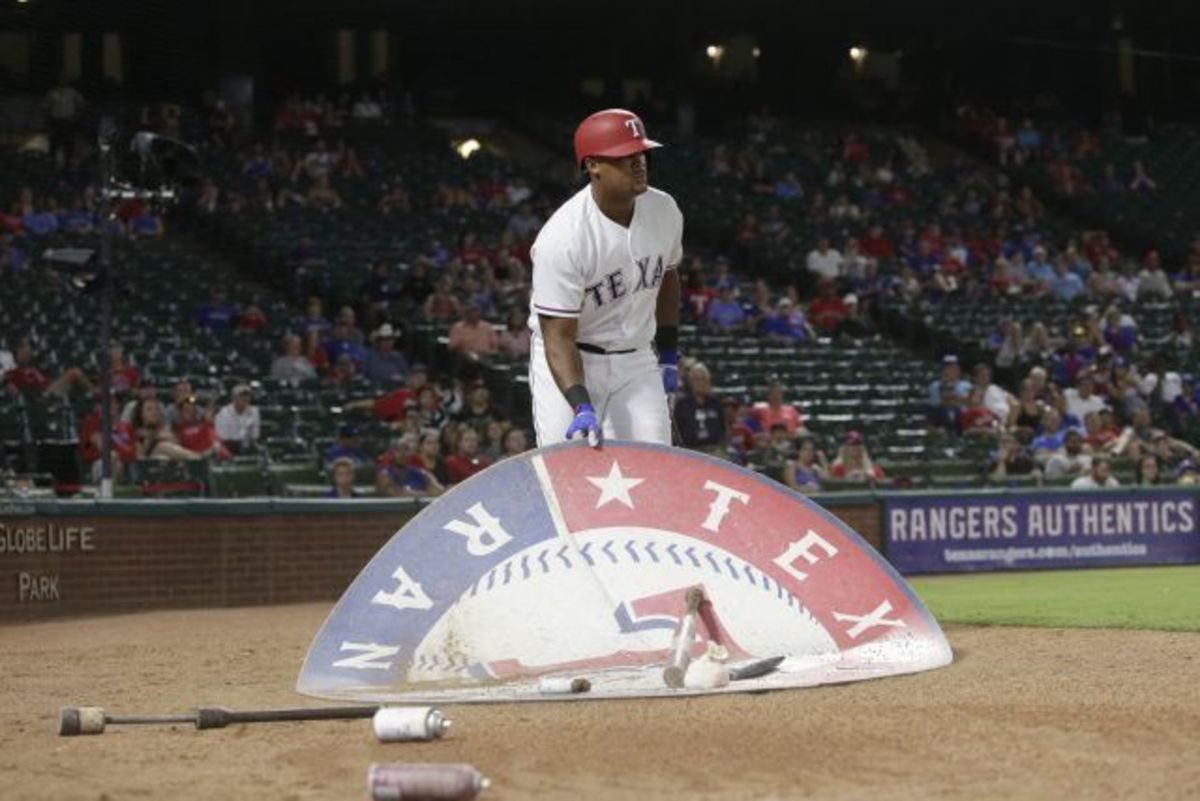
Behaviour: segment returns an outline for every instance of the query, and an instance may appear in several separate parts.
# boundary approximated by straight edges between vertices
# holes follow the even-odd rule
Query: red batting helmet
[[[661,144],[647,138],[644,124],[636,114],[624,109],[609,109],[594,113],[585,119],[576,130],[574,137],[575,156],[577,165],[582,165],[584,158],[590,156],[620,158],[661,146]]]

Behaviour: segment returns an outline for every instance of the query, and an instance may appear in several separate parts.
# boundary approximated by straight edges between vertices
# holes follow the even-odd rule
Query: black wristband
[[[667,351],[674,352],[678,351],[678,340],[679,328],[675,325],[666,325],[657,327],[655,338],[655,344],[656,350],[660,353]]]
[[[589,392],[583,384],[576,384],[563,391],[564,396],[573,410],[577,410],[582,404],[591,404],[591,400]]]

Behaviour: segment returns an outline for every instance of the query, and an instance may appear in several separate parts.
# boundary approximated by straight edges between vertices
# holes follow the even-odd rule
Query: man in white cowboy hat
[[[409,371],[409,365],[404,355],[395,349],[397,333],[390,324],[385,322],[371,334],[372,345],[366,356],[363,372],[372,383],[377,386],[395,385],[403,382]]]

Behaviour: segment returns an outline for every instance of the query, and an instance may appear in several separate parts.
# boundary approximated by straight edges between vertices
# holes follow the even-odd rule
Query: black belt
[[[638,348],[634,348],[619,350],[606,350],[600,347],[586,343],[576,343],[579,350],[583,352],[600,355],[622,355],[636,352]]]

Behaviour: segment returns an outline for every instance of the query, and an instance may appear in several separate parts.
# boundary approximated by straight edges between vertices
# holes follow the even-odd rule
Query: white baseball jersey
[[[538,315],[578,318],[578,341],[610,350],[648,347],[656,331],[655,313],[658,290],[666,271],[677,267],[682,257],[683,216],[671,195],[650,187],[636,198],[631,224],[627,229],[602,214],[588,184],[560,207],[543,226],[531,249],[533,264],[530,327],[540,337]]]

